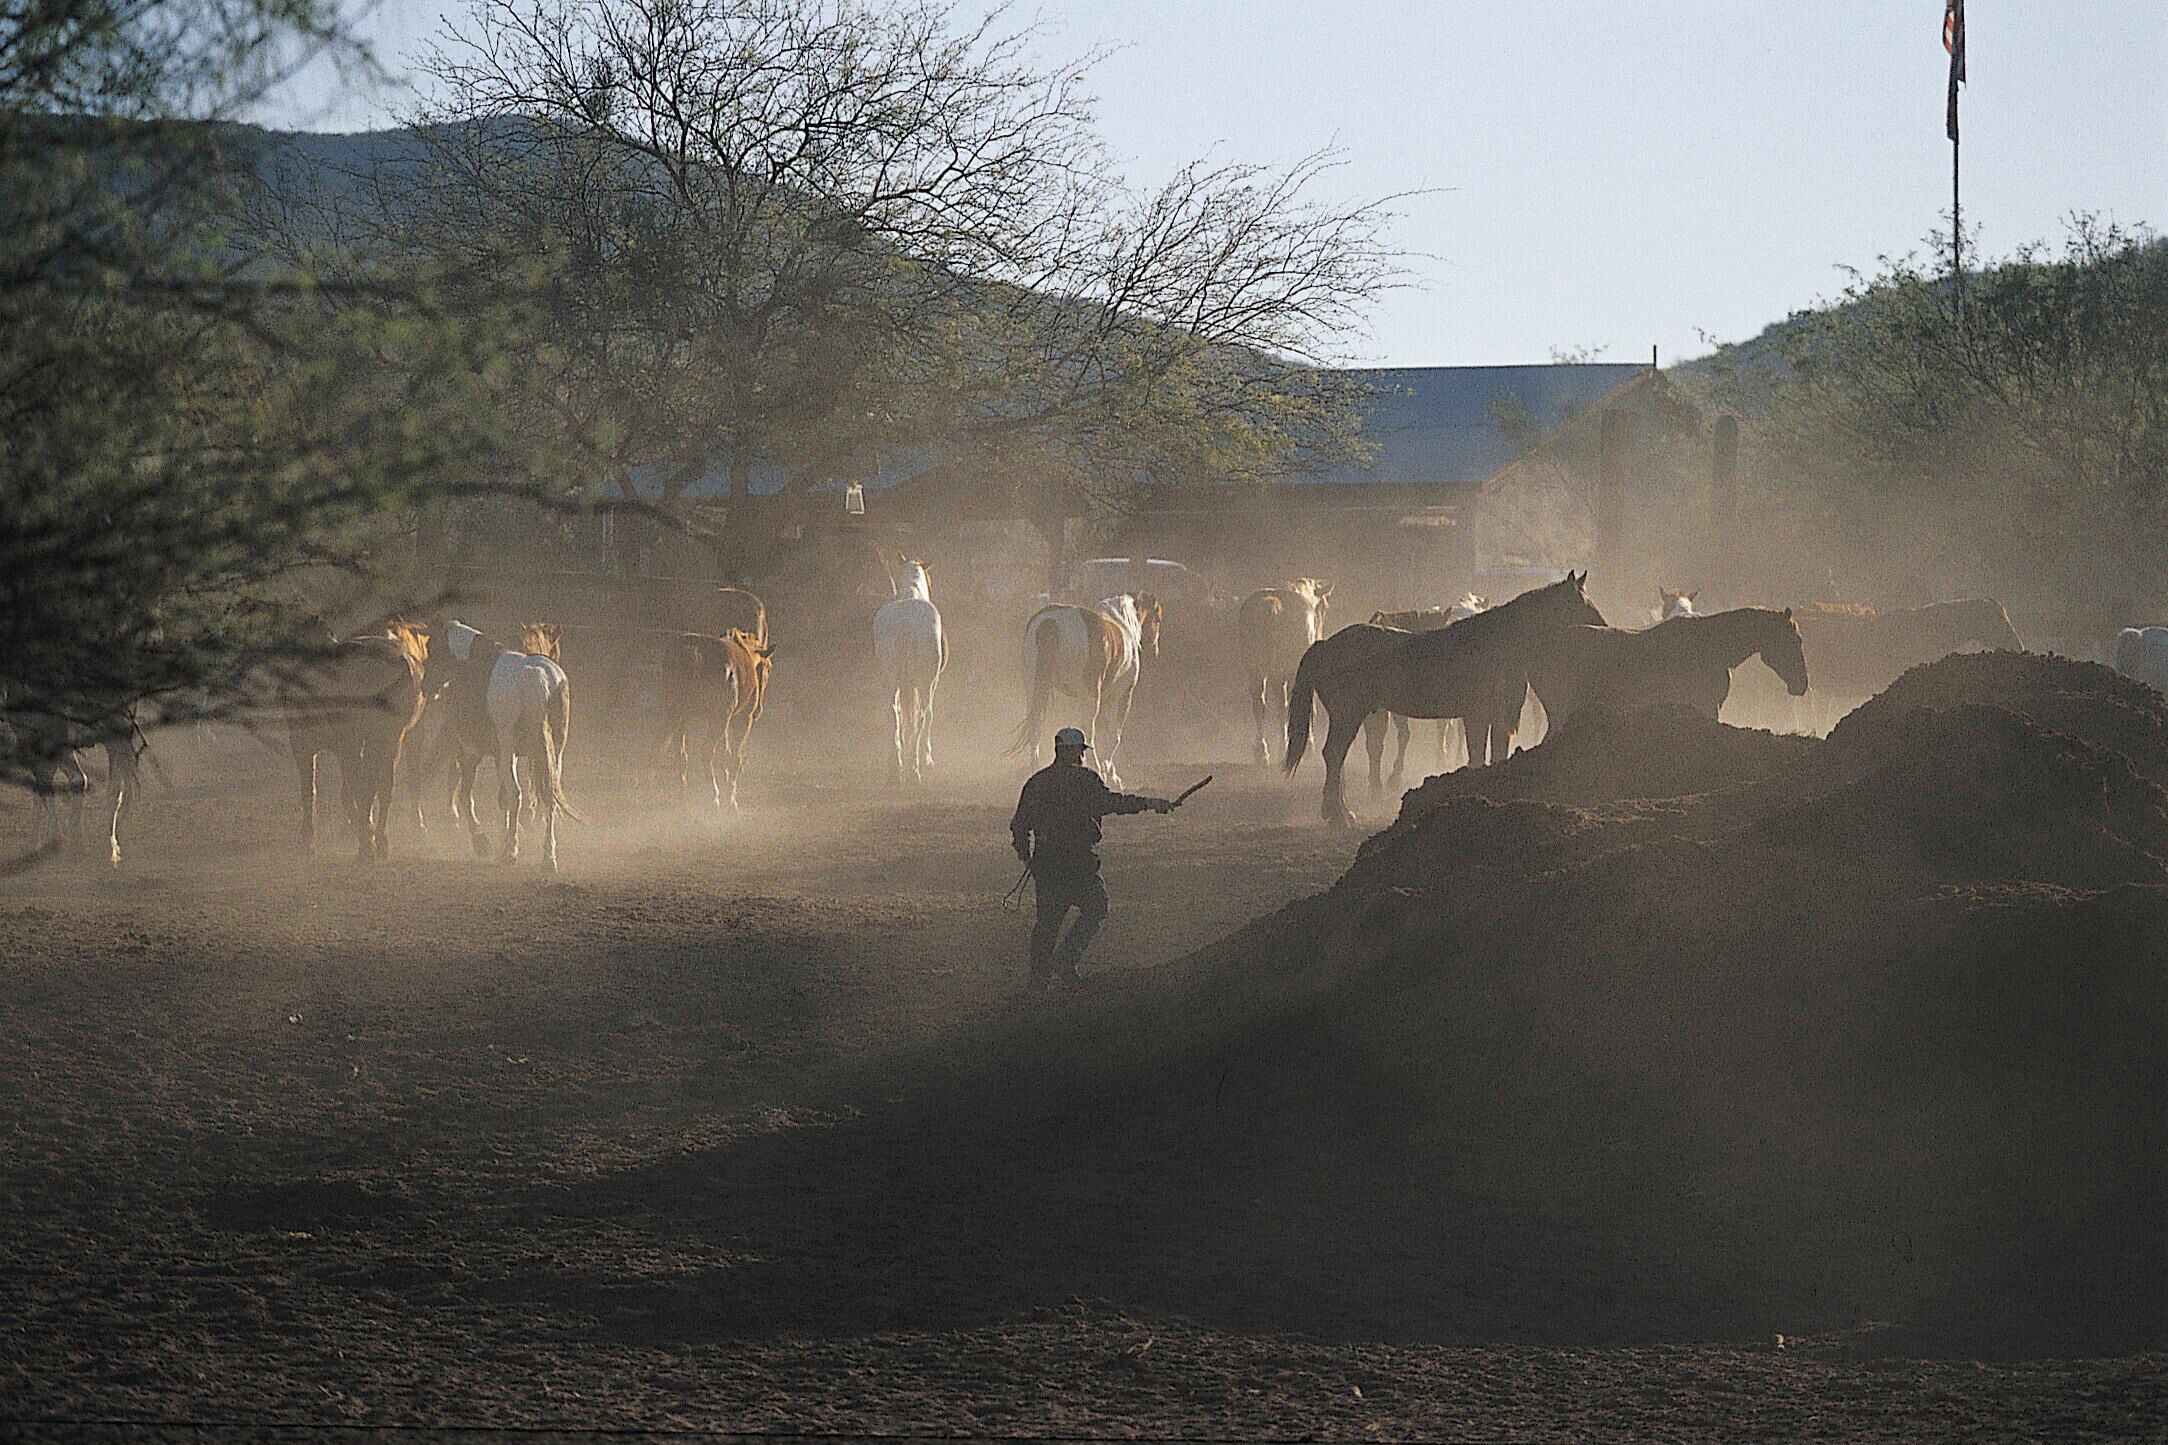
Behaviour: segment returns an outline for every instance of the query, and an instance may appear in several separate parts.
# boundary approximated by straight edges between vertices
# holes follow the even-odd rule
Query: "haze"
[[[1942,131],[1946,67],[1935,0],[1855,0],[1804,7],[1669,0],[1656,4],[1445,5],[1404,0],[1331,7],[1285,0],[1167,5],[1151,0],[1050,0],[1039,8],[1049,58],[1113,48],[1095,71],[1103,132],[1141,186],[1204,154],[1273,163],[1336,144],[1347,157],[1338,185],[1350,197],[1416,191],[1399,208],[1415,286],[1381,301],[1363,359],[1396,366],[1541,362],[1561,351],[1634,361],[1656,346],[1665,365],[1741,338],[1839,288],[1841,270],[1912,249],[1948,219],[1951,151]],[[2158,225],[2168,182],[2168,10],[2149,0],[2049,5],[1977,0],[1968,9],[1972,75],[1963,97],[1964,211],[1988,254],[2052,235],[2074,211]],[[295,129],[354,130],[391,124],[406,102],[396,90],[359,91],[312,70],[262,119]],[[448,8],[415,0],[388,0],[366,28],[387,66],[399,73]]]

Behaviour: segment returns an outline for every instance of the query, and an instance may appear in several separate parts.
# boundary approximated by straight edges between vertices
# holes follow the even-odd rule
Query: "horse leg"
[[[519,833],[522,808],[522,782],[518,757],[509,746],[501,746],[499,757],[499,807],[504,819],[506,842],[501,861],[508,865],[518,862],[520,839]]]
[[[1325,821],[1341,828],[1353,828],[1354,820],[1346,806],[1344,794],[1344,765],[1346,757],[1362,727],[1362,715],[1354,715],[1349,721],[1337,716],[1332,718],[1327,738],[1320,751],[1325,768],[1325,777],[1321,814]]]
[[[703,758],[710,794],[711,808],[719,812],[724,801],[718,775],[718,755],[727,752],[729,720],[726,716],[713,722],[704,742]],[[735,812],[735,786],[733,780],[732,795],[732,807]]]
[[[905,689],[899,685],[892,693],[891,702],[894,729],[893,748],[891,763],[891,783],[901,785],[905,772]]]
[[[1386,786],[1381,778],[1385,735],[1382,715],[1373,713],[1364,719],[1361,730],[1367,753],[1370,785],[1373,796],[1383,796]],[[1396,769],[1391,785],[1396,789],[1400,788],[1401,776]]]
[[[389,823],[394,807],[398,740],[394,739],[383,751],[384,756],[369,760],[372,779],[370,815],[372,824],[372,854],[379,861],[389,858]]]
[[[80,853],[84,847],[84,823],[89,783],[89,777],[78,756],[72,749],[64,756],[64,767],[68,775],[68,849]]]
[[[316,754],[313,748],[305,745],[295,745],[294,759],[300,783],[302,804],[301,827],[302,854],[306,858],[313,850],[317,794]]]
[[[116,743],[106,743],[105,750],[108,766],[107,841],[109,863],[117,868],[121,861],[119,830],[121,817],[129,799],[137,784],[138,762],[132,737]]]
[[[939,678],[937,673],[927,681],[923,693],[923,709],[920,725],[920,762],[922,772],[930,773],[933,767],[933,732],[934,704]],[[746,727],[749,733],[750,724],[749,720]]]
[[[1410,720],[1402,714],[1390,714],[1396,741],[1396,757],[1386,785],[1398,790],[1403,783],[1412,727]],[[1376,761],[1372,764],[1372,788],[1377,791],[1379,785]],[[1371,744],[1374,759],[1383,744],[1381,736]],[[1366,739],[1373,724],[1366,718]],[[1381,719],[1375,726],[1382,731]]]
[[[490,851],[490,842],[484,832],[477,799],[478,773],[482,758],[478,753],[458,760],[453,790],[454,820],[459,818],[459,801],[464,796],[465,804],[465,818],[469,831],[471,848],[477,857],[487,857]]]
[[[1271,679],[1262,675],[1254,675],[1249,683],[1256,737],[1256,759],[1259,767],[1269,767],[1271,759],[1269,744],[1270,712],[1268,697]]]

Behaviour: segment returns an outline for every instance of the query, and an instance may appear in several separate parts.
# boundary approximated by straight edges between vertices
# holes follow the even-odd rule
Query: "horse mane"
[[[1881,615],[1876,608],[1868,604],[1828,602],[1809,602],[1796,609],[1811,616],[1839,619],[1865,620]]]
[[[410,622],[402,616],[395,615],[387,621],[385,634],[398,645],[401,652],[415,665],[426,668],[431,637],[427,628]]]
[[[561,662],[561,648],[562,630],[558,625],[546,622],[532,621],[520,623],[519,650],[527,654],[544,656],[555,662]]]

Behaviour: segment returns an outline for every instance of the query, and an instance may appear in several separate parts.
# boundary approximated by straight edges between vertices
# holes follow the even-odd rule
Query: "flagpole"
[[[1960,186],[1960,141],[1954,133],[1951,138],[1952,158],[1952,274],[1961,292],[1964,282],[1964,275],[1962,265],[1962,236]]]
[[[1946,128],[1952,148],[1952,278],[1958,297],[1963,295],[1962,234],[1959,102],[1959,88],[1966,78],[1966,42],[1963,0],[1946,0],[1942,42],[1950,58],[1948,84]]]

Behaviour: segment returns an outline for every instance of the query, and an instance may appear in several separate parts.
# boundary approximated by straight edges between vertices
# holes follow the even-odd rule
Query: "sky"
[[[1377,301],[1368,334],[1350,340],[1351,360],[1398,366],[1535,363],[1566,354],[1672,365],[1839,293],[1848,267],[1872,271],[1880,257],[1919,251],[1950,211],[1951,148],[1944,131],[1947,61],[1940,44],[1942,0],[1506,0],[1046,0],[1006,12],[1018,27],[1038,22],[1037,45],[1051,64],[1106,49],[1091,73],[1102,134],[1134,186],[1150,189],[1198,157],[1284,165],[1326,146],[1344,154],[1320,196],[1341,201],[1398,195],[1392,240],[1409,254],[1407,284]],[[2073,212],[2168,230],[2168,11],[2162,0],[1969,0],[1969,78],[1961,102],[1963,216],[1985,256],[2060,235]],[[358,131],[394,123],[413,99],[396,89],[343,88],[310,70],[259,117],[292,128]],[[383,0],[361,28],[393,73],[440,26],[445,0]]]

